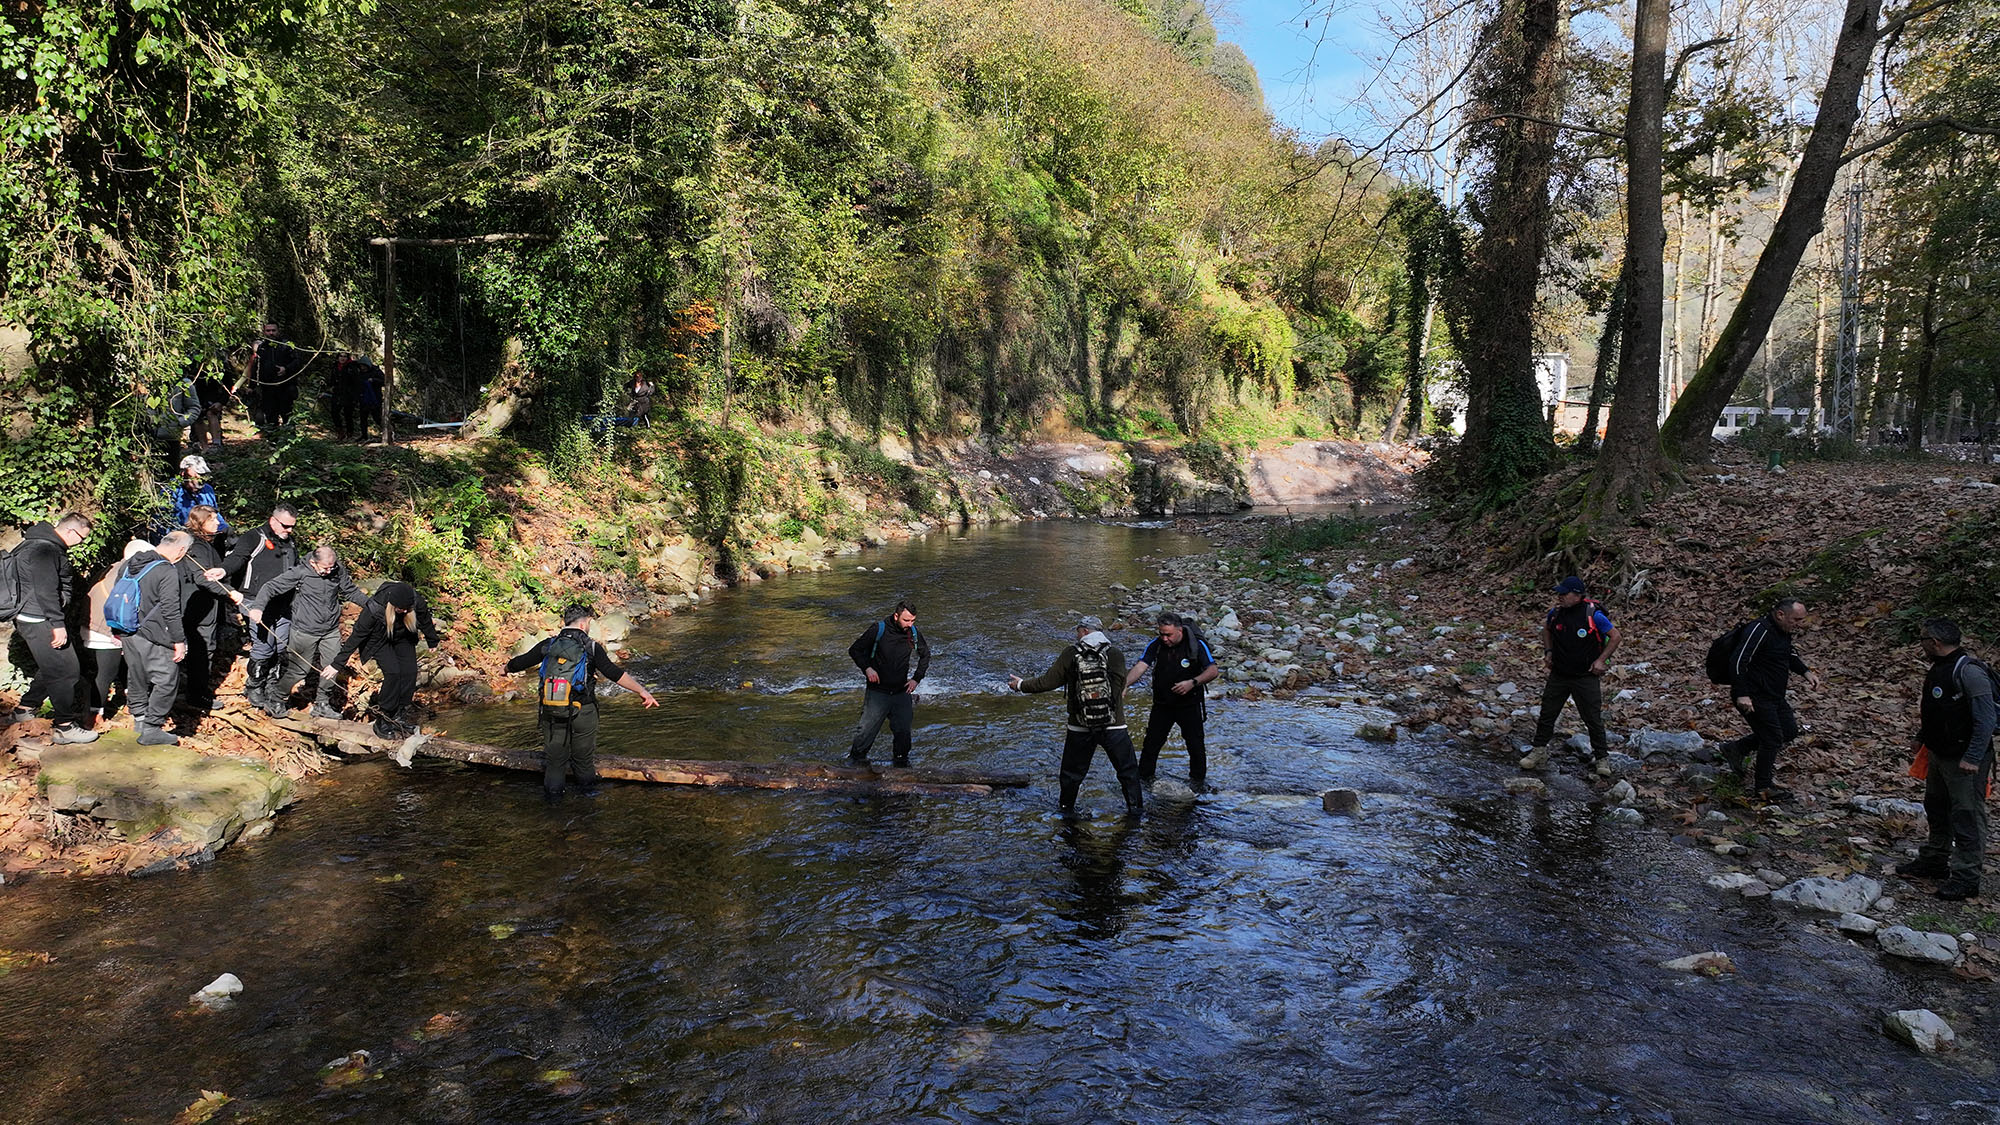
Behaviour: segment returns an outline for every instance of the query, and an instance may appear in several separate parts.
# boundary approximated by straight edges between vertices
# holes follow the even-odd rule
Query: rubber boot
[[[1075,811],[1075,805],[1079,784],[1063,780],[1060,784],[1059,811],[1065,817],[1073,816]]]
[[[1124,781],[1122,787],[1125,798],[1128,818],[1137,819],[1142,815],[1144,797],[1142,783],[1135,778]]]
[[[254,707],[260,710],[268,710],[270,690],[274,676],[273,660],[250,660],[246,671],[245,698]]]

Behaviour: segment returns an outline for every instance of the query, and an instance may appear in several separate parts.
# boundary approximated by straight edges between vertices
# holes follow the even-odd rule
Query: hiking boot
[[[1533,771],[1545,769],[1549,763],[1550,754],[1546,747],[1536,747],[1519,760],[1519,769]]]
[[[1795,800],[1796,794],[1791,790],[1776,786],[1768,786],[1759,790],[1757,794],[1758,799],[1767,803],[1786,803]]]
[[[1899,865],[1894,870],[1894,874],[1905,879],[1941,879],[1950,876],[1949,862],[1944,858],[1939,856],[1920,857]]]
[[[866,767],[869,763],[868,758],[864,755],[857,755],[850,753],[846,759],[847,765],[858,767]]]
[[[1740,778],[1744,775],[1746,768],[1746,754],[1742,749],[1733,747],[1732,743],[1724,743],[1719,747],[1722,758],[1732,771]]]
[[[158,727],[141,724],[138,728],[137,743],[141,745],[178,745],[180,741],[179,737]]]
[[[401,741],[405,736],[398,732],[394,725],[384,718],[376,718],[372,724],[372,731],[378,737],[383,739]]]
[[[897,757],[892,760],[892,767],[897,768],[908,769],[911,765],[909,757]]]
[[[1979,897],[1980,885],[1977,880],[1954,877],[1949,879],[1933,892],[1935,898],[1950,901],[1960,901]]]
[[[344,717],[341,711],[324,702],[317,702],[311,708],[309,712],[310,717],[322,719],[339,720]]]
[[[96,741],[100,736],[99,732],[83,728],[74,724],[65,724],[54,728],[53,737],[56,742],[66,744],[84,744]]]

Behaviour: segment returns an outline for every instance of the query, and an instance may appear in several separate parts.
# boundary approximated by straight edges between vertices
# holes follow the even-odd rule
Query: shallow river
[[[860,706],[846,644],[906,592],[937,653],[917,714],[920,761],[1033,772],[1035,787],[988,797],[865,797],[609,785],[603,797],[544,807],[534,777],[436,763],[347,765],[316,784],[271,838],[230,849],[206,871],[137,882],[38,882],[0,889],[0,948],[51,952],[56,962],[0,975],[0,1122],[166,1122],[208,1089],[236,1098],[214,1120],[288,1122],[1486,1122],[1984,1122],[1998,1120],[1991,988],[1896,964],[1763,904],[1726,899],[1702,885],[1714,857],[1606,824],[1581,801],[1526,802],[1499,794],[1500,764],[1409,740],[1383,747],[1353,740],[1358,708],[1218,701],[1211,716],[1212,795],[1154,799],[1141,826],[1127,828],[1107,763],[1097,760],[1075,825],[1053,817],[1060,697],[1006,694],[1006,673],[1039,671],[1063,640],[1067,612],[1102,609],[1105,585],[1148,577],[1145,559],[1200,547],[1167,531],[1047,523],[938,537],[862,556],[882,574],[844,569],[731,591],[633,637],[640,678],[669,688],[656,712],[623,699],[606,707],[605,749],[638,755],[834,759]],[[1968,1049],[1928,1060],[1881,1036],[1882,1012],[1930,1006],[1954,1022]],[[510,745],[536,744],[525,703],[451,717],[459,735]],[[1712,948],[1729,952],[1741,971],[1720,981],[1665,972],[1656,962]],[[225,970],[247,985],[232,1009],[197,1013],[186,997]],[[1364,817],[1328,817],[1313,794],[1339,784],[1367,792]],[[374,1058],[367,1078],[329,1082],[322,1065],[359,1048]],[[1176,743],[1161,771],[1185,772]]]

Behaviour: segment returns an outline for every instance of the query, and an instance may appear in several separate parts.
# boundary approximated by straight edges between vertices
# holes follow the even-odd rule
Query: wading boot
[[[1933,892],[1936,898],[1949,901],[1960,901],[1978,897],[1980,893],[1980,884],[1977,878],[1966,878],[1954,875]]]
[[[1943,856],[1920,856],[1915,859],[1897,866],[1894,872],[1897,876],[1908,879],[1943,879],[1950,875],[1949,863]]]
[[[1135,778],[1122,783],[1122,788],[1126,804],[1126,815],[1128,819],[1139,819],[1142,814],[1144,799],[1143,785]]]

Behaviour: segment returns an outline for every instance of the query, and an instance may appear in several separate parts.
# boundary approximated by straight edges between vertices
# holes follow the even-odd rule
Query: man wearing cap
[[[1556,603],[1545,616],[1541,637],[1550,672],[1542,697],[1532,753],[1522,761],[1523,768],[1536,769],[1546,765],[1548,756],[1545,745],[1554,735],[1555,724],[1565,704],[1572,699],[1589,735],[1593,759],[1601,767],[1608,757],[1608,744],[1602,717],[1601,679],[1608,659],[1621,642],[1619,631],[1594,601],[1587,600],[1585,584],[1578,576],[1567,576],[1555,586]]]
[[[1103,632],[1100,619],[1088,615],[1078,618],[1074,638],[1042,675],[1029,680],[1010,675],[1009,688],[1026,693],[1039,693],[1064,688],[1067,705],[1066,737],[1061,762],[1059,808],[1064,816],[1073,814],[1078,789],[1090,766],[1096,748],[1102,746],[1117,775],[1130,818],[1142,815],[1143,787],[1123,711],[1127,672],[1126,659]]]

